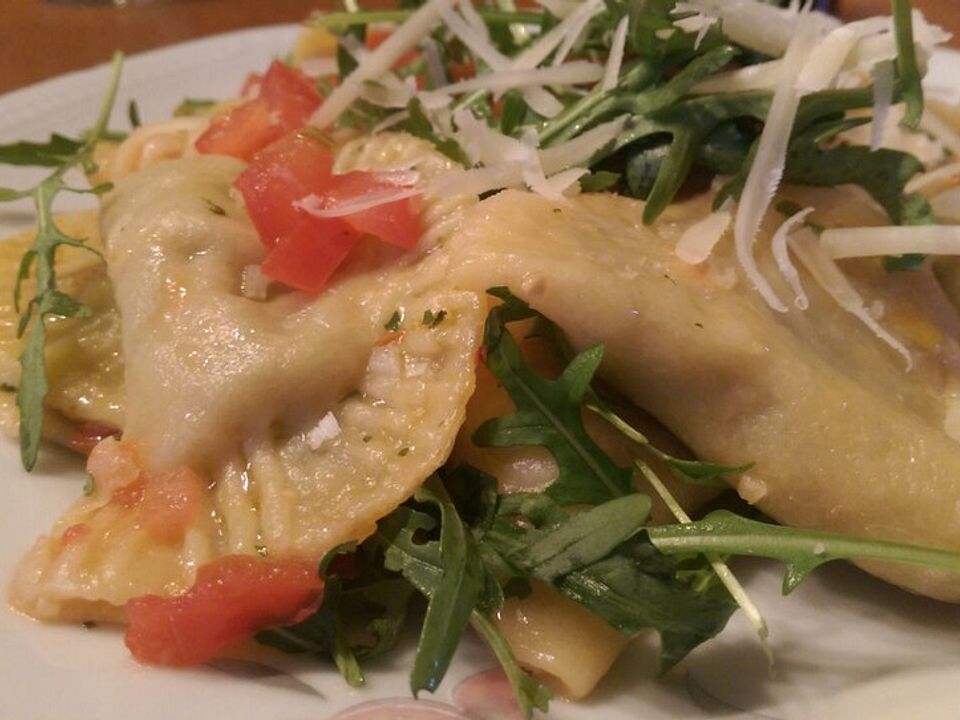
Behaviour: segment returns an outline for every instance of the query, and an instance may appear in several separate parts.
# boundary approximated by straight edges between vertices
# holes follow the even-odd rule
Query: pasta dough
[[[160,163],[121,182],[103,214],[108,262],[122,319],[127,397],[123,440],[136,446],[148,471],[188,467],[206,480],[198,522],[176,543],[152,540],[137,507],[127,507],[101,488],[79,501],[23,561],[13,587],[13,603],[36,617],[117,619],[117,608],[132,597],[148,593],[172,595],[189,587],[197,567],[218,556],[239,552],[317,558],[337,544],[369,535],[378,519],[402,502],[447,457],[472,389],[483,307],[478,295],[449,285],[443,253],[413,255],[384,264],[377,252],[362,253],[331,290],[314,299],[290,293],[261,302],[240,296],[241,270],[258,261],[264,251],[229,191],[240,162],[212,157]],[[337,430],[319,437],[312,431],[332,417]],[[396,333],[383,328],[396,311],[404,318]],[[441,323],[422,323],[424,313],[446,311]]]
[[[677,261],[667,239],[707,208],[676,207],[653,229],[638,224],[643,209],[637,201],[608,195],[587,195],[560,205],[530,194],[506,190],[469,211],[451,244],[457,276],[467,288],[506,285],[559,325],[578,348],[600,341],[606,346],[603,377],[662,422],[701,457],[731,465],[755,461],[755,467],[736,481],[742,495],[784,524],[960,550],[960,455],[956,441],[945,432],[946,397],[956,376],[957,317],[930,273],[886,274],[877,262],[853,268],[869,301],[882,301],[891,317],[901,316],[905,338],[912,329],[917,368],[906,374],[901,361],[849,315],[811,287],[811,308],[805,313],[774,314],[720,259],[710,270]],[[909,568],[869,566],[874,573],[909,589],[943,599],[960,600],[958,578]],[[872,209],[848,195],[847,221],[855,223]],[[921,344],[930,328],[943,339],[925,350]]]

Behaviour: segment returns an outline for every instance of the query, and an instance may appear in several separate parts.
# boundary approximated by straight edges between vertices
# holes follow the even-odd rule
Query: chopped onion
[[[316,426],[309,431],[306,436],[307,443],[312,450],[317,450],[326,442],[335,438],[340,435],[342,431],[341,426],[332,412],[328,412],[321,419]]]
[[[747,277],[771,308],[783,313],[788,309],[777,296],[758,268],[753,256],[753,244],[765,214],[782,178],[787,148],[801,95],[794,84],[805,60],[817,42],[819,30],[808,13],[800,14],[795,33],[783,60],[781,81],[774,95],[765,125],[760,137],[757,150],[738,205],[735,224],[735,246],[738,259]]]
[[[674,251],[675,255],[683,262],[693,265],[699,264],[707,260],[713,249],[727,231],[732,220],[732,200],[728,198],[720,208],[690,226],[683,232],[676,245]]]
[[[787,242],[789,234],[804,223],[807,216],[815,210],[812,206],[799,211],[784,221],[775,232],[771,242],[772,253],[779,270],[795,294],[794,305],[801,310],[806,310],[809,306],[809,301],[803,288],[797,271],[790,259]]]
[[[897,226],[838,228],[826,230],[821,234],[824,251],[834,259],[847,258],[911,254],[952,255],[960,255],[960,226],[924,225],[922,226]]]
[[[614,32],[611,44],[609,57],[605,69],[601,87],[605,92],[614,89],[618,83],[620,71],[622,65],[629,22],[629,16],[625,15],[619,22]]]
[[[390,70],[397,61],[409,50],[416,46],[439,21],[442,13],[453,5],[456,0],[428,0],[390,35],[383,43],[361,60],[357,67],[338,85],[310,119],[310,124],[323,129],[330,125],[359,97],[364,81],[377,78]]]
[[[790,235],[788,239],[789,246],[821,287],[844,309],[862,321],[880,339],[902,356],[905,360],[907,371],[913,368],[912,356],[906,346],[894,337],[875,320],[865,306],[863,300],[831,257],[826,253],[821,245],[821,241],[813,231],[805,227]]]

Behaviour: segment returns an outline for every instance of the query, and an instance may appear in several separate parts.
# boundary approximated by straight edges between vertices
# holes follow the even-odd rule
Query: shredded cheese
[[[728,198],[720,208],[688,227],[681,235],[675,246],[674,253],[681,261],[693,265],[699,264],[707,260],[713,249],[726,233],[732,221],[732,200]]]
[[[887,60],[877,64],[874,68],[873,105],[873,116],[871,126],[871,140],[870,144],[871,150],[875,151],[881,147],[887,125],[887,120],[894,96],[895,72],[894,61]]]
[[[905,192],[912,193],[929,186],[938,183],[950,181],[960,176],[960,162],[955,162],[947,164],[936,169],[913,177],[905,186]]]
[[[438,89],[421,93],[421,97],[431,97],[439,95],[457,95],[481,90],[493,92],[503,92],[514,88],[539,87],[546,85],[574,85],[595,82],[603,76],[604,69],[600,65],[586,61],[573,61],[558,66],[525,70],[509,70],[494,72],[454,83]]]
[[[819,34],[818,26],[811,20],[809,13],[803,13],[799,18],[793,38],[783,60],[781,81],[774,95],[765,125],[760,137],[756,154],[745,184],[737,210],[735,225],[735,245],[737,257],[747,277],[771,308],[781,313],[787,310],[757,266],[753,256],[753,245],[764,216],[781,181],[789,139],[800,100],[800,93],[796,87],[796,80],[807,57],[817,42]]]
[[[624,55],[625,45],[629,23],[629,16],[625,15],[619,22],[615,30],[612,38],[609,58],[605,69],[601,86],[604,91],[608,91],[614,89],[617,85]]]
[[[847,258],[910,254],[914,253],[936,255],[960,255],[960,226],[924,225],[922,226],[895,226],[838,228],[825,230],[821,235],[824,251],[834,259]]]
[[[804,227],[791,234],[788,238],[788,243],[791,249],[821,287],[843,308],[859,319],[880,339],[903,357],[908,371],[913,367],[912,356],[908,348],[885,329],[875,320],[866,307],[862,299],[848,279],[821,245],[821,240],[811,229]]]
[[[807,217],[815,210],[811,206],[799,211],[784,221],[775,232],[771,242],[772,253],[779,270],[795,294],[794,305],[801,310],[806,310],[809,306],[809,301],[801,283],[797,269],[790,260],[788,248],[788,236],[798,227],[802,225]]]
[[[359,96],[365,81],[375,79],[387,72],[406,52],[416,46],[439,21],[443,12],[451,7],[457,0],[428,0],[401,25],[378,47],[361,60],[357,67],[338,85],[310,119],[310,124],[322,129],[332,124]]]

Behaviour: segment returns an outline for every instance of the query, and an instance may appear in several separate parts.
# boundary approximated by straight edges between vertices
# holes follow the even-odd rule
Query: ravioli
[[[105,205],[103,225],[108,265],[121,317],[126,393],[124,440],[137,448],[148,471],[189,468],[205,481],[198,521],[179,540],[158,542],[150,533],[136,503],[129,507],[103,488],[80,500],[30,552],[19,568],[11,593],[15,605],[36,617],[62,619],[119,619],[124,602],[145,593],[173,595],[190,587],[197,567],[226,554],[248,553],[317,558],[336,545],[371,534],[377,520],[407,498],[448,456],[474,385],[474,369],[483,317],[482,298],[449,283],[444,253],[424,251],[398,258],[370,244],[320,297],[283,292],[261,302],[241,295],[242,271],[262,258],[261,244],[231,192],[232,181],[243,165],[227,158],[209,157],[162,162],[122,180]],[[394,331],[384,327],[395,313],[402,319]]]
[[[557,323],[579,349],[600,341],[607,349],[601,375],[640,407],[650,412],[699,456],[730,465],[754,462],[754,469],[733,481],[742,496],[784,524],[960,550],[960,446],[946,431],[950,394],[956,389],[958,318],[930,272],[887,274],[876,260],[848,266],[869,302],[883,304],[887,319],[913,351],[915,369],[904,373],[903,361],[805,278],[812,305],[806,312],[774,313],[736,273],[734,260],[719,250],[709,267],[685,265],[672,254],[672,240],[695,218],[709,211],[704,200],[671,208],[653,228],[641,225],[642,203],[610,195],[586,195],[558,204],[530,194],[506,190],[468,211],[450,245],[456,276],[465,287],[505,285]],[[960,601],[960,582],[955,576],[870,564],[869,571],[908,589],[945,600]],[[848,223],[862,222],[876,212],[857,194],[845,194],[839,200]]]

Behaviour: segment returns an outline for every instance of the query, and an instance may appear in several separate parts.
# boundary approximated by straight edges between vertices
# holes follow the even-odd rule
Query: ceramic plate
[[[769,622],[775,663],[771,668],[743,619],[736,615],[720,638],[705,644],[667,678],[653,678],[652,642],[636,642],[587,704],[553,703],[550,717],[558,720],[704,718],[849,719],[960,718],[960,662],[960,609],[907,595],[844,565],[827,566],[787,598],[780,597],[778,567],[748,564],[737,569]],[[407,675],[413,650],[410,639],[398,655],[368,668],[368,686],[357,691],[346,686],[330,665],[258,653],[185,672],[139,667],[126,652],[119,630],[41,625],[3,608],[0,614],[0,718],[7,720],[147,720],[183,717],[240,720],[345,720],[456,718],[507,720],[512,715],[497,702],[501,688],[492,658],[477,640],[467,639],[439,693],[415,705],[409,698]],[[125,127],[127,99],[136,98],[144,121],[166,118],[183,97],[225,97],[236,91],[248,71],[260,69],[291,46],[296,28],[276,27],[226,34],[132,57],[126,63],[114,126]],[[6,583],[19,556],[80,492],[83,475],[77,458],[46,449],[36,472],[28,476],[20,470],[15,442],[0,440],[3,503],[0,507],[0,577]],[[0,143],[29,138],[41,140],[52,130],[72,134],[93,124],[108,74],[105,66],[55,79],[0,98]],[[934,59],[928,84],[939,94],[959,96],[960,54],[943,53]],[[31,224],[28,204],[0,206],[0,236]],[[0,167],[0,186],[26,186],[32,173]]]

